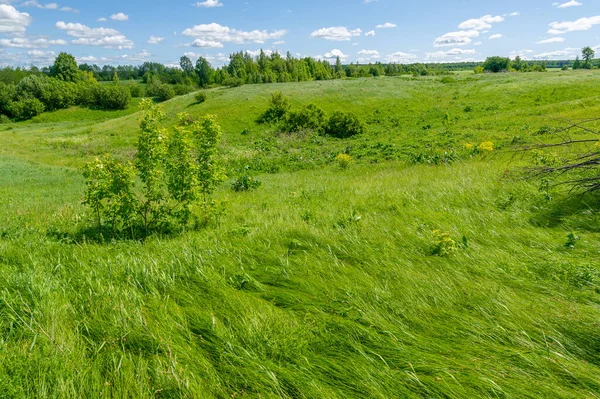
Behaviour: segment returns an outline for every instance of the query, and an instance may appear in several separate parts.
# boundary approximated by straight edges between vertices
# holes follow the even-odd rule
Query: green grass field
[[[439,78],[385,78],[247,86],[209,90],[207,103],[195,104],[193,93],[164,103],[168,124],[174,124],[176,113],[215,114],[225,131],[221,151],[230,176],[214,196],[226,204],[226,213],[208,227],[178,236],[96,243],[79,234],[93,224],[81,203],[84,187],[80,169],[84,162],[109,152],[127,160],[133,156],[137,133],[137,103],[127,111],[109,112],[75,108],[42,115],[28,122],[0,124],[0,398],[600,398],[600,217],[598,197],[576,196],[555,189],[549,199],[538,181],[524,181],[517,169],[530,163],[530,155],[514,155],[521,146],[549,139],[548,130],[564,124],[563,119],[581,120],[600,113],[600,74],[596,72],[562,72],[457,76],[446,84]],[[296,107],[313,102],[328,111],[351,110],[368,124],[365,135],[343,140],[308,134],[286,135],[254,122],[275,90],[281,90]],[[258,190],[239,193],[230,190],[231,180],[247,169],[263,183]],[[458,245],[452,256],[433,256],[437,230],[448,234]],[[464,146],[492,141],[496,151],[472,155]],[[346,170],[337,166],[334,158],[344,151],[357,161]],[[572,249],[565,245],[572,233],[579,237]]]

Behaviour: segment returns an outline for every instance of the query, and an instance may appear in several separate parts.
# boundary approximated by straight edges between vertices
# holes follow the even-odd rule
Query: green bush
[[[75,104],[78,92],[76,83],[67,82],[44,76],[31,75],[22,79],[17,86],[17,92],[20,97],[33,97],[42,102],[45,106],[46,110],[54,110],[66,108]]]
[[[161,84],[161,85],[157,87],[155,95],[161,102],[167,101],[175,97],[176,95],[175,91],[170,85],[166,84]]]
[[[281,128],[283,131],[288,133],[297,132],[305,130],[309,130],[320,131],[324,125],[326,116],[324,111],[319,107],[313,104],[309,104],[298,111],[291,111],[283,121]]]
[[[205,102],[207,98],[207,94],[204,91],[200,91],[195,95],[195,99],[197,103],[201,103]]]
[[[281,92],[277,91],[272,94],[269,103],[269,108],[262,114],[258,118],[257,122],[263,124],[270,124],[280,122],[286,115],[290,108],[290,104],[289,101]]]
[[[131,101],[130,89],[125,86],[107,85],[96,85],[93,90],[94,94],[94,101],[93,105],[97,108],[107,110],[127,109]]]
[[[131,84],[127,86],[129,88],[130,94],[132,98],[139,98],[143,97],[144,92],[143,88],[140,84],[134,83],[136,84]]]
[[[11,103],[9,109],[10,114],[17,120],[27,120],[32,118],[44,112],[45,108],[44,104],[36,98],[27,98]]]
[[[478,66],[474,69],[474,73],[477,74],[482,74],[486,71],[485,70],[483,66]]]
[[[509,71],[511,63],[510,58],[494,56],[496,57],[488,57],[485,62],[483,66],[484,70],[489,72],[496,73],[504,71]]]
[[[237,78],[229,77],[230,78],[225,79],[222,84],[225,86],[230,87],[239,87],[243,85],[245,83],[244,82],[241,78]]]
[[[10,104],[15,100],[17,96],[17,92],[15,86],[12,84],[6,84],[0,81],[0,113],[8,113],[8,109]]]
[[[173,86],[173,89],[176,95],[179,96],[187,94],[192,92],[195,90],[194,87],[188,85],[182,84],[177,84]]]
[[[345,138],[364,133],[365,129],[363,122],[358,119],[354,114],[347,112],[337,111],[331,115],[331,116],[324,127],[324,134],[339,138]]]
[[[4,124],[9,123],[11,122],[10,118],[6,115],[4,114],[0,114],[0,124]]]

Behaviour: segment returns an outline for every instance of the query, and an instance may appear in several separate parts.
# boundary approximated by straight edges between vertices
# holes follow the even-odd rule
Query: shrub
[[[243,175],[233,181],[232,186],[232,190],[238,192],[247,191],[259,188],[262,183],[258,180],[254,178],[247,175]]]
[[[478,66],[474,69],[474,73],[477,74],[482,74],[486,71],[485,70],[483,66]]]
[[[84,203],[92,208],[99,233],[107,230],[114,234],[130,234],[134,237],[137,231],[144,236],[156,232],[169,232],[185,228],[193,217],[191,205],[200,198],[204,206],[205,221],[208,221],[208,212],[217,208],[209,198],[223,178],[221,169],[216,160],[217,146],[222,132],[211,115],[195,122],[186,114],[178,115],[180,123],[169,133],[158,124],[164,115],[158,107],[153,105],[152,100],[143,100],[140,106],[141,114],[137,153],[134,163],[120,163],[109,157],[87,163],[84,169],[86,187]]]
[[[179,96],[183,95],[188,94],[194,91],[195,89],[191,86],[183,84],[177,84],[173,86],[173,89],[176,95]]]
[[[27,98],[11,103],[9,106],[9,112],[15,119],[20,120],[27,120],[32,118],[44,112],[45,108],[44,104],[36,98]]]
[[[0,114],[0,124],[4,124],[9,123],[11,122],[10,118],[6,115],[2,114]]]
[[[134,83],[136,84],[131,84],[127,86],[129,89],[131,97],[135,98],[139,98],[143,97],[143,88],[140,84]]]
[[[174,90],[170,85],[166,84],[161,84],[161,85],[157,87],[155,95],[161,102],[167,101],[175,97],[176,95],[175,91]]]
[[[317,131],[321,130],[325,122],[325,112],[317,106],[313,104],[309,104],[298,111],[291,111],[284,120],[281,127],[284,132],[290,133],[305,130],[312,130]]]
[[[278,91],[272,94],[269,103],[269,108],[258,118],[257,122],[260,123],[269,124],[276,123],[282,120],[286,115],[290,108],[289,100],[280,92]]]
[[[569,66],[567,65],[562,65],[564,66],[560,69],[563,71],[567,71],[569,70]]]
[[[197,103],[201,103],[205,102],[207,98],[207,94],[204,91],[200,91],[195,95],[195,99]]]
[[[6,84],[0,81],[0,113],[8,113],[8,108],[11,103],[15,100],[17,96],[17,92],[15,86],[11,84]]]
[[[364,133],[365,129],[364,125],[353,113],[338,111],[331,115],[331,116],[324,127],[324,134],[339,138],[346,138]]]
[[[484,70],[495,73],[511,70],[510,69],[511,62],[509,58],[494,56],[496,57],[488,57],[485,62],[483,66]]]
[[[450,76],[446,76],[442,78],[441,81],[442,84],[450,84],[455,83],[457,82],[456,78]]]
[[[230,87],[239,87],[243,85],[244,83],[244,81],[240,78],[228,77],[230,78],[225,79],[222,84],[225,86]]]
[[[34,97],[42,102],[47,110],[55,110],[65,108],[75,104],[77,93],[77,85],[73,83],[61,81],[57,79],[44,76],[31,75],[22,79],[17,86],[17,91],[20,96]]]
[[[336,160],[337,164],[343,169],[347,169],[354,161],[352,157],[350,155],[341,153],[336,158]]]
[[[458,247],[456,241],[451,238],[450,233],[439,231],[441,230],[436,230],[433,232],[434,238],[434,243],[431,249],[431,254],[439,256],[449,256],[453,254],[457,251]]]
[[[126,86],[106,85],[96,85],[94,88],[94,106],[100,109],[109,110],[124,109],[128,109],[131,99],[130,91]]]

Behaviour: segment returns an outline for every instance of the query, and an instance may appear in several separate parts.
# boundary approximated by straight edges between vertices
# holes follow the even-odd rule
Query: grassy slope
[[[79,203],[84,183],[75,167],[94,154],[110,151],[128,155],[135,140],[135,114],[111,120],[96,112],[71,110],[45,115],[32,122],[0,127],[0,297],[0,393],[7,397],[128,397],[461,398],[465,397],[564,398],[599,397],[600,346],[598,301],[600,217],[592,202],[587,208],[580,200],[545,200],[535,185],[513,180],[505,171],[511,165],[505,156],[475,158],[448,166],[407,165],[403,157],[433,146],[458,149],[466,142],[494,141],[499,145],[537,140],[540,126],[556,124],[549,117],[579,118],[597,113],[599,82],[595,73],[462,76],[457,83],[444,85],[437,80],[380,79],[255,86],[211,92],[208,103],[194,106],[192,95],[165,103],[171,122],[178,111],[217,113],[226,131],[224,150],[261,170],[260,162],[269,162],[281,172],[262,175],[263,186],[256,192],[237,194],[224,187],[217,196],[230,202],[220,224],[176,238],[156,238],[144,243],[125,242],[102,245],[71,241],[72,234],[86,221]],[[281,137],[252,123],[275,88],[291,96],[295,104],[314,102],[329,110],[350,108],[371,122],[367,136],[346,141]],[[465,237],[468,246],[449,259],[429,255],[436,228],[450,233],[459,243]],[[360,161],[345,172],[330,164],[332,156],[348,146]],[[564,248],[567,233],[576,229],[581,239],[571,251]],[[447,112],[452,122],[449,128],[443,127]],[[251,135],[238,134],[249,126]]]

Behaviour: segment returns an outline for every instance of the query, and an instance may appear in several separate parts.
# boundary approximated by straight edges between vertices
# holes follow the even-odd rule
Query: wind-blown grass
[[[268,160],[274,154],[280,172],[260,174],[260,189],[234,193],[226,183],[215,197],[227,201],[227,214],[206,228],[176,237],[152,237],[144,242],[126,241],[99,243],[82,238],[81,232],[89,223],[80,202],[84,183],[76,166],[99,151],[113,151],[126,157],[135,139],[135,115],[69,128],[69,122],[42,122],[10,125],[13,130],[0,130],[3,147],[0,165],[0,393],[6,397],[225,398],[237,397],[286,398],[595,398],[600,390],[599,282],[600,220],[597,197],[565,198],[558,193],[549,201],[536,182],[522,182],[511,168],[522,163],[502,154],[466,156],[451,164],[429,165],[382,158],[383,144],[393,144],[400,154],[427,150],[433,142],[459,150],[467,142],[492,141],[509,150],[517,133],[527,142],[540,139],[532,134],[551,122],[549,116],[577,117],[596,110],[597,96],[582,87],[596,84],[591,74],[483,77],[459,76],[457,84],[442,85],[435,80],[381,79],[248,87],[209,92],[207,103],[193,106],[193,95],[166,103],[170,117],[182,110],[217,113],[227,132],[223,152]],[[384,122],[372,123],[366,135],[348,141],[281,136],[251,123],[275,88],[288,94],[296,105],[314,102],[330,111],[351,106],[364,119],[380,115]],[[448,256],[433,255],[437,229],[456,241],[456,251]],[[347,146],[357,162],[342,170],[326,153],[337,154]],[[532,104],[538,94],[552,93],[553,87],[561,87],[559,98]],[[292,163],[288,154],[303,156],[314,150],[316,162]],[[261,156],[254,142],[267,139],[273,148]],[[572,249],[566,248],[567,235],[575,230],[580,238]],[[444,126],[444,113],[461,117]],[[397,128],[386,128],[394,117],[402,121]],[[67,139],[67,146],[49,144]],[[251,135],[238,134],[249,126]],[[362,144],[374,153],[363,153]],[[470,103],[474,111],[462,111]]]

